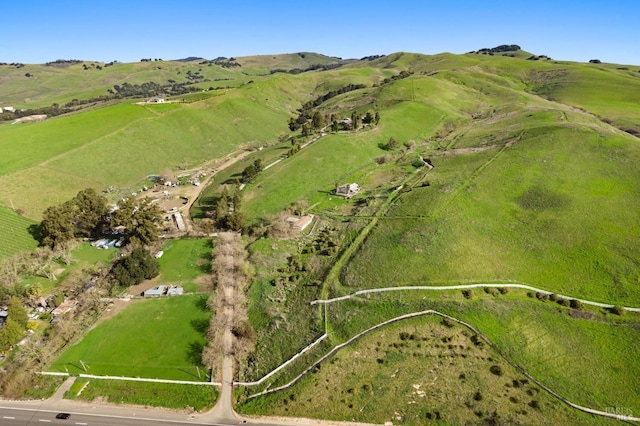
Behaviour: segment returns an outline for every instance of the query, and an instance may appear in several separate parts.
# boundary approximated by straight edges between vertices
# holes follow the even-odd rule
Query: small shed
[[[176,286],[170,286],[166,292],[167,296],[178,296],[183,294],[184,293],[184,289],[182,287]]]
[[[161,285],[151,289],[149,289],[143,292],[144,297],[159,297],[165,294],[166,290],[166,286],[162,285]]]
[[[360,192],[361,188],[357,183],[348,183],[350,184],[346,184],[336,187],[335,194],[346,198],[350,198]]]
[[[297,221],[293,223],[293,228],[300,231],[304,230],[305,228],[311,224],[315,216],[311,215],[306,215],[301,217],[297,220]]]
[[[186,229],[186,227],[182,216],[180,212],[174,212],[173,215],[176,225],[179,231],[185,231]]]

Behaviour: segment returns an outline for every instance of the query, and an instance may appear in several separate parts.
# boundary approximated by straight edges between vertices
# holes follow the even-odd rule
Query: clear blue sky
[[[335,0],[261,1],[233,0],[166,1],[120,0],[20,0],[3,2],[0,12],[0,62],[40,63],[60,59],[132,62],[144,58],[177,59],[193,55],[208,58],[308,51],[347,58],[404,51],[431,54],[445,52],[460,53],[503,44],[518,44],[529,52],[548,55],[554,59],[585,61],[596,58],[606,62],[640,65],[640,0],[582,1],[567,0],[509,1],[456,0],[386,1]]]

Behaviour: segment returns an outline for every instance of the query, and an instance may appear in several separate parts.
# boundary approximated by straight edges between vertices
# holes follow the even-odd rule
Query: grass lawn
[[[192,281],[201,276],[211,272],[211,253],[213,248],[211,239],[180,239],[168,241],[163,247],[164,254],[158,261],[160,265],[160,272],[159,283],[181,283]]]
[[[84,337],[82,341],[65,351],[62,355],[50,368],[54,371],[68,371],[73,374],[85,373],[80,360],[86,364],[88,374],[109,375],[200,381],[207,380],[200,359],[205,342],[204,333],[207,329],[211,313],[205,310],[204,305],[205,298],[201,296],[184,296],[170,298],[136,301],[112,318],[101,323]]]
[[[76,399],[92,401],[98,398],[106,399],[109,403],[131,404],[155,407],[161,407],[173,409],[191,409],[200,411],[212,408],[216,401],[218,394],[216,387],[201,385],[187,385],[167,383],[155,383],[113,380],[104,380],[77,378],[69,391],[63,396],[67,399]],[[83,391],[78,395],[79,390]]]

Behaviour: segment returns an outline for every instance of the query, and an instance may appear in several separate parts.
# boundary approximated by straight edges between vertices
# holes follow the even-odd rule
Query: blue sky
[[[587,0],[489,1],[476,0],[368,1],[353,0],[291,1],[202,0],[198,1],[86,0],[31,0],[3,2],[0,12],[0,62],[40,63],[60,59],[132,62],[144,58],[178,59],[193,55],[208,58],[308,51],[346,58],[351,58],[402,51],[430,54],[445,52],[460,53],[503,44],[517,44],[531,53],[548,55],[554,59],[585,61],[596,58],[606,62],[640,65],[640,0],[612,0],[608,2]]]

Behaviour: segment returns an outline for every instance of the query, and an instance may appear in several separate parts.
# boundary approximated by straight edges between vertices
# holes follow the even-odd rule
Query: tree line
[[[325,71],[339,68],[344,65],[340,63],[331,63],[329,64],[313,64],[306,68],[281,69],[274,69],[270,70],[270,74],[283,73],[293,74],[294,75],[317,70]]]
[[[106,234],[112,234],[116,228],[121,228],[122,235],[132,242],[147,245],[155,241],[158,237],[158,227],[161,217],[161,210],[148,198],[137,200],[132,197],[125,197],[118,202],[113,210],[109,211],[106,198],[90,187],[81,191],[73,198],[59,205],[49,207],[44,211],[40,229],[43,245],[54,248],[61,244],[74,238],[89,237],[96,237]]]

